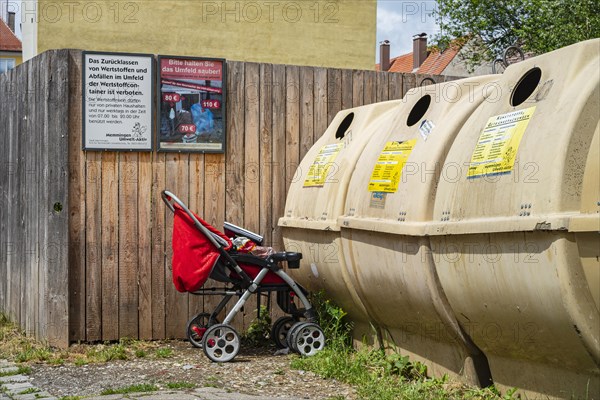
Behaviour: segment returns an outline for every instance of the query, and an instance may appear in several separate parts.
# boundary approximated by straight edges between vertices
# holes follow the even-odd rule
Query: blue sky
[[[378,0],[377,13],[377,39],[376,54],[377,62],[379,62],[379,53],[378,44],[382,41],[388,39],[391,43],[391,56],[394,57],[412,51],[412,39],[413,35],[425,32],[431,37],[439,31],[434,17],[430,15],[435,8],[437,4],[436,0],[430,1]]]

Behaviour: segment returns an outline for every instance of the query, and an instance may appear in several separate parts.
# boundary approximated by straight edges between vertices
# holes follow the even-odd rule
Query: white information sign
[[[84,52],[83,59],[83,149],[88,150],[110,150],[151,151],[153,147],[153,104],[154,96],[153,71],[154,59],[152,55]]]

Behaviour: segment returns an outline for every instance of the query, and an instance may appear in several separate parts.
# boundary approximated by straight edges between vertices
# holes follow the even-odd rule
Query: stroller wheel
[[[293,324],[288,331],[286,335],[286,340],[285,342],[288,348],[292,351],[298,353],[298,349],[295,345],[294,341],[293,340],[293,336],[298,328],[306,322],[304,322],[300,321]]]
[[[211,326],[219,323],[219,321],[210,319],[211,313],[199,313],[191,319],[187,324],[186,332],[186,336],[188,340],[193,346],[198,348],[202,348],[202,339],[207,329]]]
[[[226,362],[230,361],[238,354],[240,347],[240,339],[238,334],[231,326],[223,324],[218,324],[210,327],[205,332],[202,340],[203,344],[202,348],[207,357],[214,362]]]
[[[298,320],[293,317],[289,316],[285,316],[277,319],[273,325],[271,331],[271,336],[275,343],[278,348],[282,349],[288,347],[287,338],[287,334],[291,328]]]
[[[324,348],[325,344],[325,337],[321,328],[315,323],[304,322],[293,326],[288,334],[288,340],[291,349],[304,356],[312,356]]]

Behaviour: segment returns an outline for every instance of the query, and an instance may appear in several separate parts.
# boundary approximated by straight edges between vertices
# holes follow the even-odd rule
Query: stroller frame
[[[276,292],[278,305],[282,311],[292,316],[280,317],[273,326],[271,334],[277,346],[281,348],[288,347],[302,355],[312,355],[322,349],[325,343],[324,333],[316,323],[316,314],[307,297],[307,291],[293,280],[279,264],[287,260],[289,268],[299,268],[300,253],[284,252],[275,253],[265,258],[258,257],[248,253],[239,253],[233,250],[226,250],[229,244],[222,238],[205,227],[181,200],[172,193],[166,190],[161,193],[162,199],[171,211],[175,212],[175,203],[193,221],[194,225],[211,243],[218,251],[220,255],[210,274],[210,278],[231,286],[203,288],[188,293],[195,295],[222,295],[222,299],[212,313],[200,313],[190,320],[187,329],[188,339],[197,347],[201,347],[209,358],[216,362],[226,362],[231,360],[238,354],[240,341],[237,332],[230,325],[252,295],[257,294],[258,315],[260,318],[260,297],[266,292],[268,296],[267,308],[270,309],[270,293]],[[235,295],[240,298],[228,313],[222,323],[217,323],[217,317]],[[267,284],[260,284],[270,272],[276,275],[285,283]],[[239,263],[261,268],[253,279],[241,267]],[[203,329],[200,340],[193,340],[190,325],[199,326]],[[299,310],[292,300],[295,295],[304,307]],[[253,233],[240,228],[241,233]],[[307,322],[302,322],[299,318],[305,318]]]

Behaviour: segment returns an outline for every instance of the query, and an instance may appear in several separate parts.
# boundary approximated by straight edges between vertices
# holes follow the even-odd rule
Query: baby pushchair
[[[239,238],[261,246],[263,237],[229,223],[225,223],[225,234],[217,230],[188,209],[186,205],[169,191],[163,191],[161,195],[164,202],[174,215],[172,246],[173,250],[172,271],[174,284],[177,290],[195,295],[215,295],[224,296],[212,313],[199,313],[188,322],[186,332],[188,339],[194,346],[202,348],[206,356],[214,362],[227,362],[233,360],[240,350],[240,336],[230,324],[252,294],[257,294],[258,313],[260,317],[260,300],[264,295],[267,299],[267,310],[270,306],[271,293],[276,292],[277,304],[283,312],[290,315],[277,319],[271,330],[271,337],[279,348],[288,348],[302,355],[310,356],[321,350],[325,344],[325,338],[322,330],[316,322],[316,314],[307,298],[307,292],[284,271],[281,264],[286,261],[289,268],[299,268],[300,253],[288,252],[269,253],[264,257],[260,257],[233,246],[232,240]],[[218,316],[234,296],[239,298],[221,324],[218,320]],[[225,285],[222,287],[203,287],[209,278]],[[302,308],[296,307],[295,297],[302,303]]]

